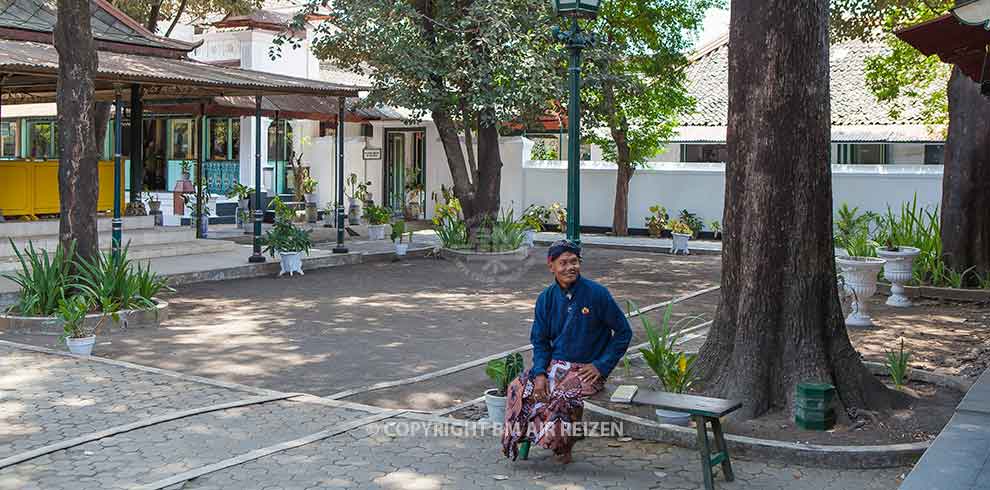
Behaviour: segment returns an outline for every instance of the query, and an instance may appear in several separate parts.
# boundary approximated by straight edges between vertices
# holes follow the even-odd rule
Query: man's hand
[[[589,384],[593,384],[599,381],[602,377],[597,368],[592,364],[587,364],[577,368],[576,372],[579,378],[584,382]]]
[[[547,376],[544,374],[538,374],[533,380],[533,389],[532,396],[535,401],[540,402],[545,402],[548,398],[548,387]]]

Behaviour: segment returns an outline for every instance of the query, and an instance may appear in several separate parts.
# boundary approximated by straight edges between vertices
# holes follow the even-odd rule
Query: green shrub
[[[908,371],[909,373],[908,363],[911,355],[911,351],[905,351],[903,337],[900,342],[900,347],[898,351],[886,351],[885,356],[885,365],[890,376],[896,388],[900,389],[905,385],[908,380]]]
[[[542,231],[545,224],[549,222],[552,217],[550,210],[544,206],[534,204],[527,207],[524,211],[521,220],[528,230],[529,229],[538,232]]]
[[[267,231],[261,242],[266,253],[275,258],[277,253],[284,252],[291,252],[308,253],[312,245],[312,241],[309,230],[304,230],[294,225],[295,212],[290,207],[283,203],[279,197],[275,197],[270,205],[274,208],[275,222],[272,228]]]
[[[677,350],[676,346],[680,335],[671,328],[672,305],[668,305],[664,313],[658,330],[646,314],[640,315],[642,323],[649,345],[640,349],[646,363],[656,375],[666,391],[674,393],[682,393],[688,390],[698,378],[692,367],[696,357]],[[628,302],[629,312],[636,311],[635,303]]]
[[[90,303],[107,313],[125,309],[141,309],[152,308],[154,304],[150,297],[141,297],[141,283],[130,260],[127,256],[128,249],[126,245],[116,256],[109,252],[100,252],[90,259],[79,257],[76,264],[78,271],[78,286],[89,299]]]
[[[508,385],[524,371],[524,362],[521,354],[517,352],[508,355],[504,358],[496,359],[489,361],[486,366],[486,375],[494,382],[497,392],[497,396],[506,396]]]
[[[686,208],[682,210],[679,216],[679,220],[684,223],[690,228],[692,236],[697,236],[698,233],[703,230],[704,224],[701,218],[700,218],[694,213],[689,212]]]
[[[60,244],[52,256],[45,250],[36,250],[30,241],[25,250],[19,250],[12,240],[8,238],[21,267],[15,274],[2,274],[2,276],[18,285],[21,290],[17,300],[13,307],[19,314],[31,316],[49,316],[55,314],[61,301],[72,295],[75,282],[72,272],[75,255],[75,244],[70,245],[66,250]]]
[[[388,207],[371,205],[365,208],[365,216],[371,225],[384,225],[390,223],[392,212]]]

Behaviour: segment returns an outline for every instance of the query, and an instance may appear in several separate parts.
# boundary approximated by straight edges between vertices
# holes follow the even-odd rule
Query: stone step
[[[195,230],[191,227],[158,227],[145,229],[124,229],[122,236],[124,245],[129,245],[132,249],[139,246],[150,245],[161,245],[174,244],[196,240]],[[39,235],[37,236],[23,236],[12,238],[13,243],[18,249],[23,250],[31,243],[36,250],[56,251],[59,241],[58,235]],[[101,248],[109,248],[112,242],[112,233],[108,230],[99,232],[99,241]],[[0,257],[14,256],[15,252],[9,240],[5,240],[0,243]]]
[[[216,253],[225,253],[239,250],[241,246],[233,242],[225,240],[193,239],[193,240],[171,243],[131,246],[128,250],[128,258],[132,260],[141,260],[188,255],[200,255]],[[18,270],[20,266],[16,257],[0,257],[0,273]],[[108,246],[105,250],[109,250]]]
[[[0,238],[4,239],[31,236],[55,235],[59,234],[59,220],[40,220],[38,221],[12,221],[0,222]],[[154,216],[134,216],[132,217],[123,217],[123,228],[127,230],[150,229],[155,228]],[[110,218],[102,217],[97,221],[98,231],[110,232],[112,228],[112,222]]]

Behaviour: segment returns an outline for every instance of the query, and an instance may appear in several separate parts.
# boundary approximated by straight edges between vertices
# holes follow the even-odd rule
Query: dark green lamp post
[[[556,27],[552,30],[554,37],[565,44],[566,48],[570,51],[569,74],[568,137],[567,206],[567,239],[580,244],[580,76],[581,50],[593,43],[593,36],[580,30],[578,18],[593,18],[597,15],[600,5],[600,0],[552,0],[554,10],[558,15],[571,18],[571,31],[565,32]]]

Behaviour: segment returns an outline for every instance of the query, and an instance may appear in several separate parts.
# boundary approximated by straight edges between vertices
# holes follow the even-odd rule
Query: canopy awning
[[[990,32],[984,28],[983,24],[969,25],[962,22],[954,15],[950,13],[923,23],[896,31],[895,35],[927,56],[938,55],[943,62],[956,65],[969,77],[978,83],[981,79],[981,73],[987,48],[990,43]]]
[[[276,116],[285,119],[302,119],[326,121],[336,121],[338,110],[337,98],[299,95],[274,95],[262,97],[262,116],[272,118]],[[225,96],[206,99],[199,102],[191,102],[175,103],[167,101],[151,101],[146,104],[146,108],[157,113],[199,113],[199,103],[204,104],[205,114],[213,116],[254,116],[256,111],[255,98],[251,96]],[[350,98],[345,101],[345,122],[362,122],[374,120],[403,120],[402,115],[390,108],[369,108],[360,106],[357,99]]]
[[[143,87],[145,99],[171,99],[201,97],[221,97],[255,95],[302,95],[326,97],[356,97],[365,87],[320,81],[210,64],[187,59],[172,59],[134,54],[99,51],[98,71],[96,77],[97,98],[103,100],[113,99],[114,86],[119,85],[126,89],[129,84],[138,84]],[[36,42],[0,39],[0,74],[2,78],[2,100],[3,104],[51,102],[55,100],[58,55],[53,45]]]

